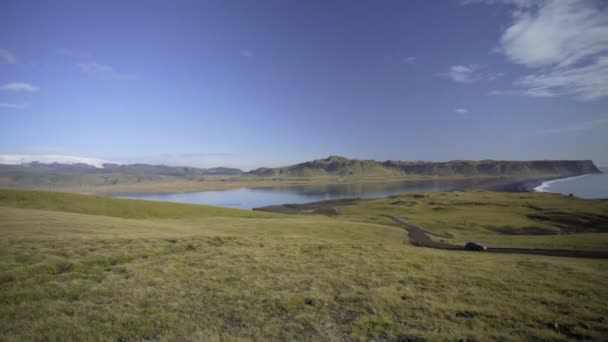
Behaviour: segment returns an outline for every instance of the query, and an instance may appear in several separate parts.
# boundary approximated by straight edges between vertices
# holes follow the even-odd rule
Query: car
[[[467,242],[465,246],[466,251],[467,250],[478,251],[483,251],[487,250],[487,247],[485,245],[475,242]]]

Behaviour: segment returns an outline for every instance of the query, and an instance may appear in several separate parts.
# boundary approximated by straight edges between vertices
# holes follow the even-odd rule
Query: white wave
[[[584,174],[586,175],[581,175],[577,176],[558,179],[554,180],[546,181],[542,183],[538,186],[533,189],[534,191],[541,192],[549,192],[548,190],[552,184],[560,182],[568,181],[574,179],[590,176],[592,174]]]
[[[33,155],[11,154],[0,154],[0,164],[25,164],[34,162],[47,163],[75,164],[80,163],[87,164],[101,169],[105,163],[111,163],[120,164],[115,162],[95,158],[61,155],[46,154],[42,155]]]

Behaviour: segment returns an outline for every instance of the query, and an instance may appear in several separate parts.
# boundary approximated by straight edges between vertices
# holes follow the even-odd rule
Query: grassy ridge
[[[608,261],[600,260],[450,252],[413,247],[407,243],[404,230],[373,219],[376,213],[389,209],[401,216],[431,220],[423,214],[438,199],[399,196],[386,201],[417,201],[420,213],[385,202],[370,202],[367,215],[364,201],[351,207],[339,207],[340,215],[333,217],[310,215],[281,215],[175,204],[129,201],[63,194],[0,190],[0,340],[174,340],[179,339],[213,341],[228,340],[367,340],[372,339],[409,340],[473,339],[482,340],[569,340],[579,338],[602,339],[608,332],[605,285],[608,281]],[[522,206],[534,198],[512,198],[485,192],[460,193],[459,200]],[[471,215],[466,222],[484,225],[483,217]],[[579,210],[577,199],[573,201],[572,212]],[[549,203],[551,199],[541,196],[536,201]],[[502,207],[508,217],[508,207]]]
[[[525,177],[531,178],[575,175],[602,172],[589,160],[556,160],[510,161],[489,160],[475,161],[423,162],[389,161],[382,162],[371,160],[348,159],[339,156],[330,156],[330,157],[278,168],[262,168],[251,171],[245,174],[267,177],[321,177],[325,176],[358,177],[440,176],[445,177]]]
[[[93,215],[97,215],[136,219],[151,218],[185,218],[215,216],[234,217],[271,217],[274,215],[255,212],[209,206],[183,204],[147,201],[142,201],[104,197],[96,197],[84,195],[42,191],[10,190],[0,190],[0,206],[31,209],[60,211]]]

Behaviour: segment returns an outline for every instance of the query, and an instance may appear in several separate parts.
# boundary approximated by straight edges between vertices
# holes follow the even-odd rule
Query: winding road
[[[537,255],[582,258],[608,258],[608,251],[567,250],[555,249],[538,249],[516,248],[496,248],[488,247],[483,253],[518,254]],[[397,223],[408,232],[409,239],[413,245],[423,247],[445,250],[465,251],[474,252],[480,252],[465,249],[464,246],[456,245],[440,242],[433,241],[429,232],[425,231],[422,227],[407,222],[397,217],[390,215],[382,215],[391,219]]]

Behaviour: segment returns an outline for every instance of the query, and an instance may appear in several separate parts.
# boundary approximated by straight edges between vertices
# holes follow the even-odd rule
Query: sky
[[[608,3],[600,0],[488,0],[430,1],[426,0],[296,1],[289,0],[157,1],[52,1],[4,0],[0,2],[0,155],[78,156],[127,163],[141,162],[205,167],[226,166],[248,169],[289,164],[335,155],[361,159],[442,161],[461,159],[591,159],[603,167],[608,164]]]

